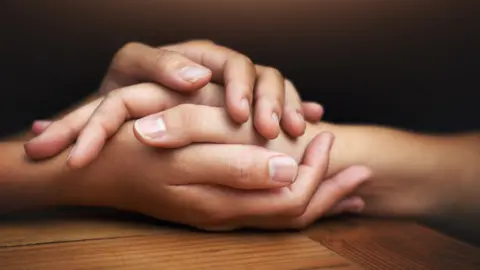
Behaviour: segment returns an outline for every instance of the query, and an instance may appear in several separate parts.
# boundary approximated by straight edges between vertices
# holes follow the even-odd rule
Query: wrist
[[[437,137],[415,134],[381,127],[369,126],[339,125],[327,123],[319,123],[312,126],[311,138],[320,132],[327,131],[334,134],[335,140],[331,152],[328,177],[333,175],[351,166],[360,165],[370,168],[373,174],[370,181],[360,187],[354,194],[363,198],[366,203],[365,214],[380,216],[413,217],[437,215],[446,210],[446,206],[454,197],[445,200],[446,191],[453,188],[450,181],[441,175],[439,169],[446,166],[445,162],[450,162],[451,158],[446,158],[439,146],[445,144],[438,141]]]

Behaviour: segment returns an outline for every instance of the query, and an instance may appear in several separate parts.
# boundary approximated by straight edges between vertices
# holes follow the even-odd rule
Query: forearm
[[[11,211],[55,205],[59,196],[55,189],[56,183],[62,173],[60,167],[56,166],[58,162],[46,161],[48,162],[35,163],[28,161],[24,153],[22,142],[4,142],[0,144],[0,212],[2,213]]]
[[[359,195],[366,199],[367,205],[366,213],[375,215],[408,216],[447,216],[451,214],[464,214],[468,215],[480,213],[480,202],[477,198],[480,188],[480,134],[468,134],[445,136],[422,135],[381,127],[319,124],[314,128],[318,131],[328,130],[334,133],[336,138],[332,151],[329,174],[333,174],[351,165],[365,165],[373,170],[373,179],[358,191]]]

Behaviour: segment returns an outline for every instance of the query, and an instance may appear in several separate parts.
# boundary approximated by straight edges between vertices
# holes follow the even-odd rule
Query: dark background
[[[0,10],[1,29],[0,60],[1,79],[0,136],[27,129],[33,119],[48,117],[95,91],[114,53],[126,42],[137,41],[157,45],[197,38],[210,39],[243,52],[256,62],[277,67],[296,84],[304,99],[320,101],[327,109],[326,120],[340,122],[374,123],[426,132],[447,132],[478,129],[480,124],[480,82],[480,1],[343,0],[339,1],[276,0],[187,1],[135,0],[71,1],[51,0],[3,1]],[[475,225],[453,223],[449,225],[441,224],[443,228],[469,240],[480,238],[472,230]]]

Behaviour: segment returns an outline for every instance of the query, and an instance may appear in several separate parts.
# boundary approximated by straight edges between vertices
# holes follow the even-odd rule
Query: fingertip
[[[134,122],[133,129],[134,134],[137,139],[142,143],[146,145],[153,146],[162,146],[166,141],[161,139],[166,137],[167,127],[163,115],[151,115],[146,117],[139,119]]]
[[[345,212],[350,213],[355,213],[353,214],[361,213],[364,209],[366,206],[366,205],[365,201],[361,198],[357,196],[347,199],[348,201],[347,205],[345,207]]]
[[[24,144],[24,149],[27,156],[31,158],[36,160],[51,157],[59,153],[65,143],[60,140],[53,140],[56,138],[52,138],[43,133],[32,139]]]
[[[226,100],[227,108],[233,120],[237,123],[244,123],[249,120],[252,109],[252,97],[253,88],[247,84],[238,83],[238,82],[233,81],[226,84]]]
[[[31,144],[28,142],[27,142],[23,145],[25,153],[29,158],[35,159],[39,158],[37,156],[34,148],[32,148]]]
[[[369,168],[365,166],[359,165],[354,165],[348,168],[351,174],[355,175],[358,180],[359,178],[361,182],[367,182],[373,175],[373,171]]]
[[[36,135],[38,135],[44,132],[52,123],[52,121],[42,120],[37,120],[33,122],[31,131]]]
[[[85,162],[79,161],[78,160],[76,157],[68,157],[66,163],[67,167],[72,170],[77,170],[83,168],[85,166]]]
[[[280,111],[273,106],[269,101],[264,99],[261,99],[256,102],[255,106],[254,119],[254,125],[256,130],[260,135],[266,139],[271,140],[277,138],[280,133],[280,124],[282,115]]]
[[[303,102],[302,105],[302,111],[306,120],[308,121],[315,122],[320,121],[323,116],[325,111],[323,106],[317,103],[313,102]]]
[[[227,99],[227,109],[229,114],[233,121],[239,124],[241,124],[245,123],[249,120],[250,116],[250,105],[249,101],[245,98],[240,99],[242,100],[237,100]]]
[[[291,185],[295,180],[297,175],[298,169],[298,165],[296,161],[292,158],[288,156],[282,155],[278,155],[270,158],[268,163],[269,173],[270,178],[277,187],[278,184],[278,187]]]
[[[277,138],[280,133],[280,129],[278,115],[272,111],[268,111],[263,113],[259,110],[255,114],[254,124],[255,128],[259,134],[263,137],[268,140],[272,140]],[[270,117],[267,116],[270,115]]]
[[[82,167],[80,162],[77,161],[77,153],[76,155],[77,144],[70,149],[70,150],[66,160],[66,164],[70,169],[74,170],[78,169]]]
[[[330,158],[329,152],[333,144],[334,136],[329,132],[322,132],[314,137],[308,146],[303,159],[303,164],[314,167],[320,166],[324,165],[327,166]]]
[[[294,138],[302,136],[305,132],[306,128],[306,123],[301,113],[295,110],[291,109],[285,109],[284,114],[282,118],[281,124],[284,131],[289,135]]]
[[[330,151],[334,141],[334,137],[332,133],[328,131],[324,131],[317,135],[316,139],[317,139],[318,146],[320,151],[318,152],[326,152]]]
[[[335,215],[344,214],[348,213],[355,214],[361,213],[364,209],[366,205],[365,201],[361,198],[357,196],[353,196],[355,197],[350,197],[345,199],[340,202],[329,211],[326,214],[326,216],[330,216]]]

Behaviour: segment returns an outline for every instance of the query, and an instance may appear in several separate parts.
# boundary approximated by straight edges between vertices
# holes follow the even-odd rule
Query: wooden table
[[[302,232],[279,232],[245,231],[230,233],[207,233],[153,221],[143,217],[106,210],[78,209],[64,209],[32,214],[13,215],[0,218],[0,269],[270,269],[452,269],[457,270],[480,269],[480,250],[409,221],[375,220],[352,218],[344,218],[324,221]]]

